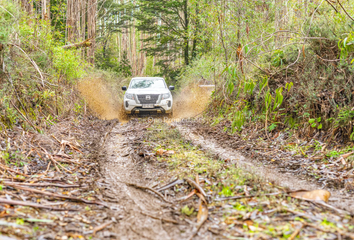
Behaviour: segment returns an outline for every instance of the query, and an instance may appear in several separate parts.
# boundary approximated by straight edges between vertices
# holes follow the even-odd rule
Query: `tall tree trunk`
[[[89,47],[87,52],[88,62],[94,65],[94,61],[96,44],[96,39],[95,41],[96,35],[96,30],[97,10],[97,0],[88,0],[87,23],[87,37],[92,40],[91,41],[92,45]]]
[[[195,28],[193,36],[193,43],[191,55],[192,59],[194,59],[197,55],[196,56],[197,39],[199,37],[198,34],[199,36],[200,23],[198,15],[199,15],[199,5],[200,4],[196,3],[196,17]]]
[[[189,65],[189,30],[189,22],[188,5],[188,0],[184,0],[184,10],[183,8],[184,14],[185,27],[184,29],[185,33],[184,38],[184,55],[185,65]]]
[[[32,16],[33,12],[33,2],[31,1],[25,0],[21,0],[21,4],[23,9],[24,9],[24,11],[28,13],[29,16]]]

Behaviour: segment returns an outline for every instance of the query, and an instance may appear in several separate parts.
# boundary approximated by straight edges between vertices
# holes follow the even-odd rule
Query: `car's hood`
[[[171,92],[167,89],[129,89],[125,92],[133,94],[160,94],[169,93]]]

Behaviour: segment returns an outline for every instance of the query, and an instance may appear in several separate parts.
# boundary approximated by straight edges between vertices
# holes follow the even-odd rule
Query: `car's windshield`
[[[133,89],[149,89],[162,88],[166,88],[164,81],[161,79],[133,79],[130,85],[130,88]]]

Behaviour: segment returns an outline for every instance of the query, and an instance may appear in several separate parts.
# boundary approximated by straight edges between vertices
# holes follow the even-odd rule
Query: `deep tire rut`
[[[159,171],[155,169],[151,165],[144,161],[135,161],[134,152],[131,145],[136,137],[118,134],[120,132],[124,132],[131,123],[122,126],[118,124],[107,138],[104,148],[100,155],[106,156],[100,162],[101,173],[109,187],[106,193],[118,203],[110,205],[112,209],[111,214],[118,222],[112,227],[119,239],[186,239],[188,230],[185,225],[175,225],[171,223],[162,223],[161,220],[154,219],[143,214],[144,213],[153,216],[173,219],[173,206],[165,203],[155,195],[134,187],[128,186],[127,183],[132,183],[144,186],[151,186]]]
[[[306,177],[287,172],[273,165],[267,165],[255,159],[247,158],[237,151],[231,148],[223,147],[211,137],[206,135],[201,135],[195,131],[195,129],[186,125],[174,124],[178,129],[185,139],[192,141],[195,145],[199,145],[206,151],[218,156],[220,158],[225,160],[227,159],[243,170],[251,173],[262,178],[265,182],[269,182],[276,185],[294,190],[298,190],[303,189],[308,190],[323,189],[320,185],[310,180]],[[350,194],[347,194],[335,189],[325,189],[331,192],[331,197],[329,203],[334,206],[347,211],[354,212],[354,200]]]

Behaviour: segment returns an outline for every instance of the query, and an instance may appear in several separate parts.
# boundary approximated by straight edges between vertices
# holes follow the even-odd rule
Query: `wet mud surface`
[[[180,203],[177,199],[191,191],[186,182],[180,186],[186,191],[180,192],[174,190],[162,192],[164,199],[173,202],[172,204],[165,201],[159,196],[148,190],[134,186],[130,184],[153,188],[164,183],[172,182],[174,178],[165,163],[157,160],[156,146],[160,145],[159,141],[146,143],[146,134],[151,134],[155,131],[159,131],[158,125],[151,129],[151,121],[137,121],[133,120],[125,124],[110,123],[111,126],[101,138],[101,146],[97,154],[101,178],[97,182],[101,189],[102,197],[108,199],[110,210],[105,211],[109,219],[112,219],[113,223],[107,230],[102,232],[100,236],[110,239],[225,239],[225,234],[230,233],[228,229],[235,230],[228,226],[233,220],[238,224],[246,224],[229,217],[225,218],[225,214],[229,214],[229,204],[222,204],[215,207],[213,202],[209,207],[210,214],[207,221],[197,235],[192,238],[196,220],[181,214],[181,209],[185,203]],[[285,189],[295,190],[304,189],[308,190],[325,189],[331,192],[329,204],[337,208],[353,212],[354,208],[354,202],[351,196],[337,190],[325,188],[307,177],[291,172],[287,172],[273,164],[267,164],[256,158],[250,158],[231,147],[224,146],[223,142],[210,136],[200,129],[204,125],[170,123],[169,128],[178,130],[184,139],[214,158],[216,162],[221,159],[228,166],[235,165],[243,171],[261,178],[253,183],[281,187]],[[307,206],[314,210],[313,205],[307,203],[299,206]],[[242,236],[249,236],[242,232],[240,227],[238,234]],[[247,213],[242,221],[249,221]],[[230,210],[232,214],[241,212],[234,210]],[[212,231],[213,227],[217,230],[218,234]],[[188,204],[195,204],[195,199]],[[284,204],[282,199],[278,204]],[[172,223],[164,220],[169,220],[178,224]],[[258,188],[250,185],[249,188]],[[252,211],[253,215],[258,211]]]
[[[231,139],[229,135],[221,133],[210,127],[200,123],[194,122],[184,122],[183,124],[174,124],[184,136],[186,139],[190,140],[195,144],[201,146],[204,150],[216,155],[218,158],[230,161],[234,163],[243,170],[250,172],[260,177],[271,184],[287,188],[287,189],[296,190],[302,189],[306,190],[323,189],[327,190],[331,192],[330,204],[339,208],[353,212],[354,212],[354,200],[351,193],[344,192],[344,189],[336,189],[332,187],[325,186],[314,179],[303,173],[299,169],[301,165],[296,159],[292,159],[284,165],[275,163],[261,156],[254,151],[250,145],[244,149],[244,146],[248,144],[244,141],[240,141],[242,142]],[[242,151],[236,149],[241,147]]]
[[[111,207],[110,215],[117,220],[112,229],[115,234],[115,239],[188,239],[189,229],[185,224],[178,224],[168,223],[152,217],[176,220],[176,216],[174,213],[179,211],[173,205],[165,202],[156,195],[143,189],[139,189],[128,184],[132,183],[141,186],[152,187],[158,178],[164,175],[164,169],[158,169],[137,152],[138,147],[142,137],[142,131],[134,131],[142,127],[140,124],[132,123],[128,123],[123,126],[119,124],[115,126],[109,134],[103,149],[100,154],[100,170],[107,188],[104,194],[115,202]]]

